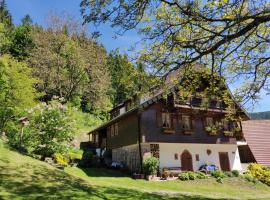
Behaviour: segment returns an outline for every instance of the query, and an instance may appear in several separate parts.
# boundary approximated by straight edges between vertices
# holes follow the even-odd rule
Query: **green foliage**
[[[238,177],[240,174],[238,170],[232,170],[232,173],[234,177]]]
[[[234,176],[232,172],[228,171],[224,172],[225,176],[228,177],[233,177]]]
[[[223,180],[222,177],[217,177],[216,180],[217,182],[223,184]]]
[[[211,172],[211,176],[215,177],[216,178],[224,178],[225,176],[225,174],[220,170],[216,170]]]
[[[189,176],[188,172],[182,172],[184,173],[180,173],[178,176],[179,179],[183,181],[185,181],[189,180]]]
[[[243,177],[246,181],[251,182],[255,184],[259,181],[255,178],[249,173],[245,174],[244,173]]]
[[[249,165],[247,169],[248,169],[247,175],[248,174],[249,174],[253,177],[262,182],[268,185],[269,187],[270,185],[270,169],[267,167],[259,164],[253,163]]]
[[[78,149],[73,148],[68,151],[68,156],[70,161],[81,160],[83,155],[83,151],[79,149]]]
[[[28,112],[29,124],[24,127],[23,126],[23,130],[11,131],[8,135],[10,145],[16,148],[29,154],[36,154],[40,155],[44,157],[53,155],[55,153],[61,153],[63,154],[68,152],[68,148],[70,145],[70,143],[74,136],[74,123],[66,107],[60,103],[56,101],[52,101],[47,104],[43,103],[31,108]]]
[[[11,124],[14,123],[14,119],[24,112],[24,110],[34,105],[35,105],[35,100],[38,96],[38,94],[33,87],[37,82],[37,80],[31,77],[31,70],[27,67],[25,63],[19,62],[15,60],[9,56],[5,55],[0,57],[0,132],[5,131],[10,132],[6,129],[9,127],[13,127],[14,130],[15,126]]]
[[[197,177],[197,173],[195,172],[187,172],[189,177],[189,180],[195,180]]]
[[[196,172],[197,176],[195,176],[199,179],[206,179],[207,177],[207,175],[205,173],[201,172]]]
[[[7,9],[6,1],[4,0],[0,0],[0,23],[2,23],[6,25],[7,27],[7,28],[11,29],[13,26],[12,17],[8,10]]]
[[[159,166],[159,159],[155,157],[149,157],[145,159],[144,159],[143,163],[143,167],[145,174],[150,175],[155,175],[157,172],[157,170]]]
[[[107,67],[110,73],[111,79],[111,89],[110,91],[113,104],[117,105],[128,99],[135,95],[137,95],[144,91],[144,90],[149,88],[148,86],[152,84],[154,80],[154,78],[147,74],[144,67],[141,63],[134,64],[130,62],[127,55],[122,55],[117,51],[112,51],[109,55],[107,59]]]
[[[33,68],[33,75],[42,81],[37,86],[37,90],[44,92],[44,96],[40,99],[43,101],[51,100],[55,96],[62,97],[67,101],[71,102],[85,111],[106,116],[106,112],[111,109],[111,105],[108,93],[110,82],[110,77],[106,67],[106,52],[104,48],[98,44],[92,39],[86,36],[83,30],[69,34],[69,29],[68,25],[64,23],[59,29],[50,28],[46,30],[36,26],[31,29],[32,36],[35,46],[28,59],[29,66]],[[64,19],[58,18],[59,22]]]
[[[8,53],[12,55],[15,58],[19,60],[23,60],[30,56],[30,52],[34,47],[34,43],[30,33],[31,29],[32,28],[28,25],[22,25],[14,28],[14,30],[10,33],[9,37],[10,39],[10,43],[8,47]]]

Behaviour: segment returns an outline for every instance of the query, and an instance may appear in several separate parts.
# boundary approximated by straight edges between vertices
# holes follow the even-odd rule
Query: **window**
[[[196,157],[196,161],[199,161],[199,154],[196,154],[195,157]]]
[[[114,129],[115,135],[118,135],[118,123],[115,123],[114,127],[115,125]]]
[[[174,159],[177,160],[178,160],[178,154],[176,152],[174,155]]]
[[[192,126],[190,116],[184,115],[182,116],[183,128],[185,130],[191,130],[192,128]]]
[[[206,126],[210,126],[214,125],[213,120],[213,118],[211,117],[206,117]]]
[[[109,127],[108,128],[108,135],[111,137],[117,136],[119,132],[118,123],[116,123],[114,124]]]
[[[170,113],[162,113],[162,127],[165,128],[171,128],[171,124]]]

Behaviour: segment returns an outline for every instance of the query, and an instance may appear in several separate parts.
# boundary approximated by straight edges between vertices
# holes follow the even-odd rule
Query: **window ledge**
[[[163,128],[163,132],[167,134],[170,134],[175,133],[175,130],[170,128]]]

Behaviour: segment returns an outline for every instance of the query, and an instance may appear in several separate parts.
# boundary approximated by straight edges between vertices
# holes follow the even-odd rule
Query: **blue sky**
[[[79,5],[81,0],[6,0],[8,8],[12,15],[15,23],[16,24],[20,23],[20,21],[26,14],[30,15],[34,22],[44,26],[46,25],[46,16],[52,11],[60,12],[64,11],[70,14],[75,17],[80,18],[80,9]],[[91,26],[88,27],[89,32],[100,31],[102,35],[99,40],[105,47],[108,51],[119,48],[120,52],[128,52],[131,46],[132,46],[139,41],[140,37],[136,32],[132,31],[127,32],[125,35],[115,38],[115,31],[117,31],[106,24],[96,28]],[[258,111],[256,112],[265,111],[270,111],[270,96],[268,96],[265,93],[261,95],[261,99],[259,103],[255,106],[254,110],[247,110],[250,111]]]

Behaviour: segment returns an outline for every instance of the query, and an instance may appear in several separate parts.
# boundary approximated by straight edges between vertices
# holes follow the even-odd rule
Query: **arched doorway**
[[[182,154],[181,155],[181,167],[182,171],[193,171],[192,156],[188,150],[184,150]]]

